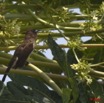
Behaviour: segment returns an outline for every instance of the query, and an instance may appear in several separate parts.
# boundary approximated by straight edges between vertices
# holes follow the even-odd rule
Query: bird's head
[[[37,38],[37,34],[39,30],[31,29],[32,30],[28,30],[25,34],[26,34],[25,39],[29,39],[32,38],[36,39]]]

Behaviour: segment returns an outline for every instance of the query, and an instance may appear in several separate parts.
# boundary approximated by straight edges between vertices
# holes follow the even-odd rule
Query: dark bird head
[[[29,30],[25,33],[26,35],[25,36],[25,40],[28,39],[36,39],[37,38],[37,34],[39,30],[37,30],[31,29],[33,30]]]

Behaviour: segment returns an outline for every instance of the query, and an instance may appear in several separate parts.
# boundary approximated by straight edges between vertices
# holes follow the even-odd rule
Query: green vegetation
[[[39,30],[37,41],[37,45],[35,49],[28,59],[29,65],[22,68],[18,68],[17,70],[12,69],[8,75],[12,81],[8,81],[0,98],[0,103],[104,103],[104,81],[103,83],[104,76],[104,4],[103,0],[1,0],[0,3],[0,72],[2,75],[5,71],[9,61],[12,56],[9,52],[17,47],[23,41],[25,31],[30,29],[34,29]],[[43,55],[46,49],[50,49],[53,56],[53,60],[47,59],[49,58]],[[59,44],[55,42],[60,38],[64,38],[67,44]],[[86,41],[82,41],[82,37],[90,37],[90,39]],[[4,84],[0,81],[0,90]],[[43,45],[39,44],[43,41]],[[97,81],[101,78],[101,82]],[[74,9],[77,9],[75,13]],[[68,51],[65,50],[67,47]],[[80,10],[80,12],[77,11]]]

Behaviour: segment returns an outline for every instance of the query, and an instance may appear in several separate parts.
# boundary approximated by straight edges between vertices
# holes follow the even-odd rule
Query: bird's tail
[[[4,82],[9,71],[10,71],[10,67],[9,66],[6,70],[2,79],[2,82]]]
[[[2,79],[2,82],[4,82],[6,78],[7,74],[8,73],[5,73]]]

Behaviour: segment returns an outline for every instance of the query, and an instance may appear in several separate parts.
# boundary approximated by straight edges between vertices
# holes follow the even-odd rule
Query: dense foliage
[[[0,89],[2,90],[4,85],[5,85],[4,89],[0,97],[0,103],[60,103],[104,103],[104,80],[103,82],[104,74],[104,31],[103,26],[104,28],[104,4],[103,0],[0,0],[0,72],[2,75],[5,71],[8,63],[12,56],[9,52],[17,47],[22,41],[24,37],[24,32],[28,30],[33,29],[39,30],[37,41],[37,45],[35,49],[28,59],[30,64],[16,70],[12,69],[8,75],[11,80],[4,84],[0,81]],[[49,49],[50,49],[54,59],[48,59],[48,53],[45,57],[44,52]],[[56,42],[62,37],[66,43],[66,44],[62,41],[60,44]]]

